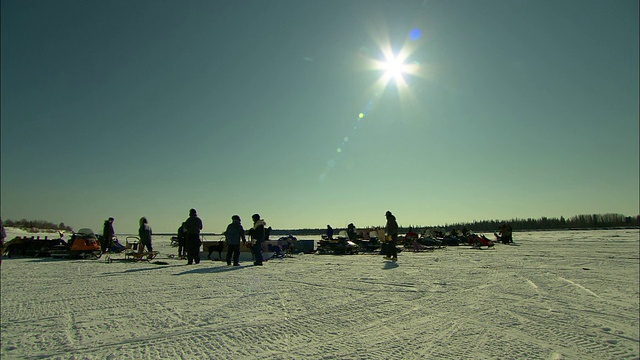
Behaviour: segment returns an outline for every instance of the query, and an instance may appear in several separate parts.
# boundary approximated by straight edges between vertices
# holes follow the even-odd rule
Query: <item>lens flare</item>
[[[335,148],[334,159],[330,160],[319,178],[320,183],[326,181],[330,172],[335,170],[339,162],[344,162],[348,157],[354,146],[358,144],[356,133],[360,133],[360,129],[375,125],[376,121],[380,120],[376,115],[376,108],[390,84],[394,84],[400,104],[403,108],[407,105],[413,108],[420,108],[420,104],[415,97],[411,89],[415,77],[427,78],[427,70],[416,60],[411,57],[419,55],[414,53],[420,46],[422,31],[418,28],[412,28],[409,32],[404,44],[395,48],[400,50],[394,52],[384,19],[377,19],[381,21],[372,21],[369,30],[373,40],[377,45],[378,51],[364,45],[355,51],[358,63],[362,66],[362,70],[371,70],[381,73],[368,90],[362,91],[368,100],[365,104],[351,121],[351,133],[353,140],[348,136],[344,136]],[[362,121],[366,116],[368,121]]]
[[[419,40],[422,34],[420,29],[419,28],[415,28],[410,31],[409,36],[411,40],[415,41]]]
[[[404,63],[404,60],[391,53],[386,55],[387,56],[386,61],[381,64],[382,69],[385,71],[384,77],[392,79],[397,83],[404,79],[403,75],[409,71],[409,65]]]

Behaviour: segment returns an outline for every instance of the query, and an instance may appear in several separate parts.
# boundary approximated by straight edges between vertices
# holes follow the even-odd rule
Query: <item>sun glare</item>
[[[406,71],[406,66],[401,59],[391,54],[382,65],[383,70],[385,70],[385,76],[393,79],[397,82],[402,79],[403,79],[403,75]]]
[[[382,73],[375,86],[384,89],[393,82],[398,89],[403,92],[408,92],[408,85],[407,80],[409,76],[417,76],[422,77],[419,63],[415,62],[409,62],[409,58],[416,49],[416,44],[412,42],[408,42],[403,45],[399,52],[395,53],[386,36],[381,39],[377,39],[378,45],[382,56],[377,59],[369,57],[370,64],[370,68],[381,72]]]
[[[375,72],[379,75],[367,92],[373,95],[373,102],[389,89],[397,94],[401,106],[405,109],[415,109],[422,105],[411,90],[417,78],[427,79],[428,75],[426,67],[420,63],[416,57],[421,57],[420,53],[415,52],[423,46],[422,33],[419,28],[413,28],[408,34],[403,44],[392,44],[387,26],[382,17],[371,23],[369,29],[372,39],[377,45],[377,52],[364,46],[359,49],[359,56],[362,61],[363,69]]]
[[[407,75],[419,75],[419,65],[416,63],[405,63],[410,52],[404,48],[397,56],[388,48],[382,49],[384,58],[384,60],[373,60],[373,68],[382,71],[382,74],[375,85],[384,89],[392,82],[396,85],[396,87],[404,91],[408,90],[408,86],[406,78]]]

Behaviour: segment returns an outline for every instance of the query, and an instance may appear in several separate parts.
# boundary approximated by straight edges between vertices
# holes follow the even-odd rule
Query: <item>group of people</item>
[[[177,232],[178,244],[178,256],[182,259],[186,259],[188,265],[197,264],[200,262],[200,247],[202,243],[200,239],[200,233],[203,227],[202,220],[198,217],[195,209],[189,210],[189,217],[179,228]],[[239,215],[233,215],[230,223],[223,234],[226,240],[227,250],[226,259],[227,265],[239,266],[240,248],[241,244],[247,244],[246,234]],[[266,238],[266,222],[261,218],[259,214],[252,214],[253,226],[248,232],[252,240],[250,244],[252,253],[254,260],[254,265],[259,266],[263,266],[262,245]]]
[[[494,234],[498,240],[499,241],[503,244],[508,244],[513,243],[512,227],[508,224],[507,223],[503,223],[499,226],[498,231],[500,232]]]
[[[382,247],[382,252],[385,256],[385,259],[393,261],[397,261],[397,249],[396,247],[398,239],[398,224],[395,215],[394,216],[390,210],[385,213],[386,220],[385,231],[385,238]],[[352,223],[350,223],[346,230],[349,240],[354,241],[357,239],[356,226]],[[326,237],[328,240],[332,240],[334,231],[330,225],[327,225]]]
[[[231,216],[232,222],[228,225],[224,233],[227,245],[227,249],[226,259],[227,265],[231,266],[233,261],[233,266],[239,266],[240,246],[241,242],[246,245],[247,241],[245,235],[245,231],[241,223],[241,219],[239,215]],[[250,247],[253,257],[255,266],[263,266],[262,244],[267,240],[267,233],[266,222],[261,218],[259,214],[252,214],[253,226],[248,232],[251,239]]]
[[[152,240],[152,230],[146,217],[142,217],[139,222],[140,224],[138,232],[140,240],[138,251],[142,252],[146,251],[151,252],[153,251]],[[115,220],[113,217],[109,217],[104,223],[102,237],[100,240],[101,252],[103,253],[108,252],[111,246],[114,244],[115,232],[113,225]]]
[[[250,246],[255,266],[263,266],[262,244],[267,240],[266,231],[266,222],[257,214],[252,215],[253,226],[246,232],[242,226],[240,215],[233,215],[230,223],[223,234],[226,240],[227,250],[226,259],[227,265],[239,266],[240,244],[247,244],[245,233],[250,235],[251,241]],[[200,247],[202,243],[200,235],[204,223],[198,216],[197,211],[192,208],[189,212],[189,216],[182,224],[177,231],[178,245],[178,255],[180,259],[187,259],[187,265],[200,264]],[[386,220],[385,232],[386,238],[382,248],[386,259],[397,261],[397,255],[398,225],[395,216],[388,210],[385,214]],[[141,217],[138,233],[140,240],[140,252],[146,251],[153,252],[152,239],[152,230],[146,217]],[[107,252],[115,234],[113,224],[115,219],[111,217],[104,222],[101,249],[102,253]],[[356,236],[356,229],[352,222],[347,229],[349,239],[355,240]],[[328,239],[333,239],[333,228],[327,224],[327,235]]]
[[[203,228],[203,222],[198,216],[197,211],[192,208],[189,212],[189,216],[182,224],[177,231],[178,245],[178,255],[180,259],[187,259],[187,265],[200,264],[200,248],[202,244],[200,233]],[[246,245],[247,241],[241,219],[239,215],[232,215],[231,222],[224,233],[228,250],[226,256],[227,265],[239,266],[240,248],[241,243]],[[255,266],[263,266],[262,245],[267,238],[266,222],[257,214],[252,214],[253,226],[248,232],[251,240],[250,244]],[[152,230],[146,218],[142,216],[138,233],[140,240],[139,251],[153,251],[152,240]],[[115,219],[111,217],[104,221],[101,248],[102,253],[107,252],[115,236],[113,224]]]

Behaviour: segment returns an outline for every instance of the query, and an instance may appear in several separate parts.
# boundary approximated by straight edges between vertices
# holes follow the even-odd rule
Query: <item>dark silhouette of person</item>
[[[353,241],[357,240],[357,236],[356,229],[355,225],[352,223],[350,223],[347,228],[347,233],[349,240]]]
[[[388,210],[385,215],[387,220],[385,228],[385,232],[388,240],[387,245],[386,257],[396,262],[397,258],[397,249],[396,247],[398,235],[398,225],[395,216]]]
[[[334,231],[332,227],[329,225],[327,225],[326,235],[329,240],[331,240],[333,239],[333,235]]]
[[[254,259],[254,265],[258,266],[262,266],[263,264],[262,245],[265,239],[265,232],[266,222],[262,219],[261,219],[259,214],[253,214],[252,217],[254,224],[250,231],[250,235],[252,239],[253,243],[251,248]]]
[[[224,233],[227,245],[227,252],[226,259],[227,265],[231,265],[231,261],[233,257],[233,266],[239,266],[240,246],[242,240],[243,245],[245,242],[246,244],[245,231],[241,223],[241,219],[238,214],[231,216],[232,222],[228,225]]]
[[[148,223],[147,217],[142,217],[140,220],[140,225],[138,233],[140,238],[141,247],[138,252],[144,252],[145,247],[147,251],[151,252],[153,251],[152,242],[152,230]]]
[[[184,221],[180,227],[179,227],[177,232],[178,250],[178,258],[181,259],[186,259],[186,230]]]
[[[115,233],[113,226],[114,218],[109,216],[108,220],[105,220],[103,228],[103,235],[100,243],[101,247],[101,252],[104,253],[108,250],[112,241],[113,237]]]
[[[200,248],[201,244],[200,235],[200,231],[202,230],[203,226],[201,219],[197,215],[197,211],[194,209],[190,209],[189,214],[189,218],[184,222],[184,226],[186,230],[186,244],[185,242],[187,253],[187,265],[198,264],[200,263]]]

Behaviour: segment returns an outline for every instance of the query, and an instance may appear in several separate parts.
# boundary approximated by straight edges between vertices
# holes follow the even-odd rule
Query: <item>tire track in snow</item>
[[[567,279],[560,276],[558,276],[558,278],[590,294],[598,298],[601,298],[597,294],[585,287],[577,283]]]

